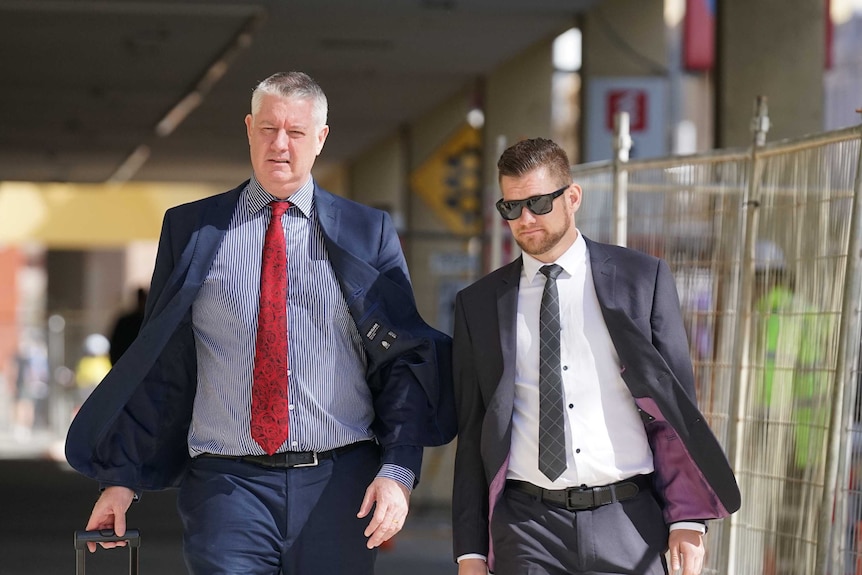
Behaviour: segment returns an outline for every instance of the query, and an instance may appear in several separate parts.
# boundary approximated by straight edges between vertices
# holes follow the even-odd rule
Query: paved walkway
[[[68,575],[74,568],[73,531],[82,527],[97,496],[96,484],[71,470],[65,462],[54,459],[62,453],[62,443],[47,433],[37,433],[27,440],[0,431],[0,574],[5,575]],[[403,531],[397,535],[392,546],[380,552],[375,575],[452,575],[458,572],[451,558],[451,531],[447,509],[418,509],[414,506]],[[140,565],[142,574],[181,575],[186,574],[181,553],[181,531],[175,509],[175,491],[146,494],[140,506],[130,511],[130,524],[140,528],[142,535]],[[127,571],[127,552],[119,550],[99,551],[88,558],[88,573],[122,573]]]

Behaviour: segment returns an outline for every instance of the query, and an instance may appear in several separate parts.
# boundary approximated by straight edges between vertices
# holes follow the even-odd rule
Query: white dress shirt
[[[524,253],[519,291],[517,317],[517,347],[513,427],[508,478],[525,481],[547,489],[561,489],[579,485],[599,486],[653,471],[653,459],[642,421],[633,398],[621,376],[619,359],[604,321],[593,283],[586,243],[579,232],[576,242],[555,262],[564,269],[557,279],[561,318],[561,355],[567,452],[567,470],[555,481],[550,481],[538,468],[539,376],[539,313],[546,277],[538,271],[545,264]]]

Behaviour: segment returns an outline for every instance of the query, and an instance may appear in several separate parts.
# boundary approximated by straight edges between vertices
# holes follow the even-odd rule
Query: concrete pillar
[[[768,136],[769,141],[823,131],[823,87],[825,52],[825,12],[823,0],[722,0],[717,3],[716,56],[716,147],[750,146],[752,138],[750,124],[756,96],[767,96],[771,126]]]
[[[670,98],[671,71],[664,13],[664,0],[604,0],[595,4],[582,16],[582,79],[581,149],[585,151],[581,160],[610,159],[613,155],[612,133],[604,96],[592,96],[598,80],[620,82],[620,88],[642,92],[648,83],[651,87],[644,126],[634,126],[641,121],[632,117],[634,144],[631,157],[662,156],[670,149],[670,124],[673,120]]]
[[[535,45],[492,72],[486,80],[485,137],[483,175],[489,197],[496,201],[499,197],[496,163],[499,158],[496,142],[502,138],[509,146],[522,139],[540,137],[549,138],[551,134],[551,116],[553,60],[552,55],[553,37]],[[487,206],[493,206],[491,201]]]
[[[358,202],[388,211],[399,230],[403,229],[405,219],[406,201],[402,192],[405,186],[406,161],[400,133],[396,133],[360,156],[349,166],[349,185],[351,198]]]
[[[583,15],[582,34],[582,72],[588,81],[591,76],[652,76],[667,73],[667,50],[665,41],[664,0],[641,0],[635,3],[628,0],[601,0]]]

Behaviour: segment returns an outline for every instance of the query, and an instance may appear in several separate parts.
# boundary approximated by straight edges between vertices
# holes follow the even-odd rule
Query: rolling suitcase
[[[128,529],[123,537],[116,536],[112,530],[90,531],[76,531],[74,535],[74,543],[76,551],[76,575],[85,575],[85,565],[87,550],[87,543],[127,541],[129,550],[129,571],[130,575],[138,575],[139,569],[139,560],[138,555],[141,538],[140,533],[137,529]]]

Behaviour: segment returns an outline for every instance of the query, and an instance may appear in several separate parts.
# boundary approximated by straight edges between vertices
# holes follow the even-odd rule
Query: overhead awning
[[[170,207],[216,194],[225,190],[213,186],[182,183],[129,183],[120,185],[102,184],[64,184],[13,182],[0,182],[0,244],[15,244],[35,242],[56,248],[76,248],[121,246],[133,241],[158,240],[164,213]]]

